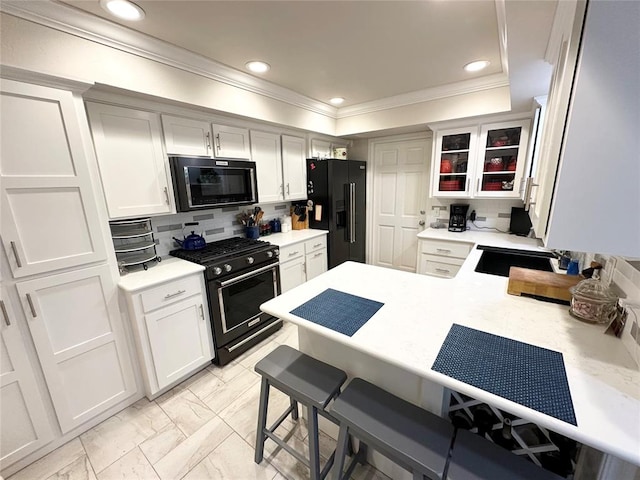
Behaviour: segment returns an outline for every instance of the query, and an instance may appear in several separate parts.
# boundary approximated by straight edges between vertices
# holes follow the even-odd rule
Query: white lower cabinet
[[[108,266],[104,265],[20,282],[16,286],[61,429],[62,433],[68,432],[135,393],[136,385],[117,302],[116,287]]]
[[[42,392],[38,389],[31,362],[25,349],[25,343],[10,303],[3,287],[0,303],[2,314],[0,329],[0,403],[1,407],[0,412],[0,470],[40,448],[53,439],[51,426],[48,420],[42,400]]]
[[[213,346],[209,316],[205,293],[204,277],[201,271],[188,276],[172,280],[157,286],[125,292],[141,361],[147,397],[151,399],[168,387],[178,382],[189,374],[210,363],[213,357]]]
[[[322,236],[288,245],[280,247],[280,268],[281,290],[283,293],[327,271],[328,267],[327,242],[326,236]]]
[[[447,278],[454,278],[472,248],[473,244],[461,242],[450,242],[441,240],[429,239],[419,239],[418,264],[418,272],[416,273]]]

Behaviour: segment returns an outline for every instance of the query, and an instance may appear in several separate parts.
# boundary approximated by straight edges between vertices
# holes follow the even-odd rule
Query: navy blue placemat
[[[290,313],[348,336],[351,336],[371,318],[384,304],[376,301],[332,289],[328,289],[294,309]]]
[[[566,375],[562,353],[480,331],[459,325],[453,324],[432,367],[433,370],[558,419],[577,426],[571,395]]]

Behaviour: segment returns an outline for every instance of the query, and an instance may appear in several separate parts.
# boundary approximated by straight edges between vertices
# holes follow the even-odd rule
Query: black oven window
[[[260,313],[260,305],[274,297],[274,270],[269,270],[254,276],[250,277],[242,281],[223,288],[223,294],[226,329],[228,331]]]
[[[197,167],[190,166],[186,168],[188,172],[188,178],[190,186],[192,205],[204,205],[222,203],[244,202],[252,200],[252,184],[250,170],[242,168],[219,168]]]

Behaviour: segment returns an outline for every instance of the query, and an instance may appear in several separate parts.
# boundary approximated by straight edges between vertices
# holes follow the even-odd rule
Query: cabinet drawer
[[[308,254],[313,252],[327,247],[326,235],[321,237],[314,238],[306,241],[304,246],[305,248],[305,253]]]
[[[305,245],[302,243],[296,243],[288,246],[280,247],[279,261],[282,263],[297,258],[302,257],[305,253]]]
[[[168,305],[176,301],[181,300],[202,292],[200,275],[192,275],[162,285],[141,293],[142,306],[144,312],[148,312],[160,307]]]
[[[449,278],[453,278],[457,273],[465,260],[452,258],[448,259],[443,259],[442,257],[424,254],[422,254],[421,259],[420,273],[430,275]]]
[[[423,253],[442,256],[458,258],[466,258],[472,248],[473,244],[457,242],[451,242],[435,240],[420,240],[421,244],[421,252]]]

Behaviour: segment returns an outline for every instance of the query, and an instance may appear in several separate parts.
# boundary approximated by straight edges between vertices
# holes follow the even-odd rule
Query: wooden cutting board
[[[568,289],[580,282],[583,278],[579,276],[569,275],[535,270],[517,267],[511,267],[509,272],[508,293],[514,295],[520,296],[523,294],[534,295],[547,298],[561,300],[570,301],[572,296]]]

